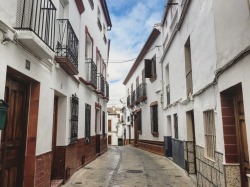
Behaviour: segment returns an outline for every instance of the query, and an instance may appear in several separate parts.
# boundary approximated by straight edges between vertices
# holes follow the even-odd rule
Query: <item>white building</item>
[[[123,119],[123,113],[121,112],[121,108],[113,106],[108,108],[108,144],[111,145],[120,145],[118,146],[124,145],[125,136],[124,131],[125,133],[125,125]]]
[[[107,103],[109,99],[108,90],[108,84],[106,79],[107,67],[106,59],[108,59],[110,42],[107,31],[112,27],[108,9],[105,0],[91,0],[87,1],[77,0],[73,1],[69,0],[10,0],[8,1],[0,1],[0,54],[2,60],[0,64],[0,99],[4,99],[9,105],[7,120],[5,126],[1,131],[1,145],[0,154],[5,156],[0,156],[0,173],[6,173],[0,176],[0,186],[6,187],[7,183],[15,183],[19,186],[50,186],[53,179],[67,180],[76,170],[85,165],[107,150]]]
[[[163,155],[163,142],[164,130],[162,120],[163,122],[163,110],[160,110],[161,104],[160,106],[161,101],[159,96],[161,87],[161,71],[159,62],[162,53],[160,47],[161,43],[160,30],[160,26],[156,25],[152,31],[136,60],[134,64],[128,74],[123,83],[126,87],[127,97],[127,105],[130,111],[133,115],[134,127],[134,145],[140,148]],[[148,71],[146,66],[148,63],[151,69]],[[149,79],[144,78],[148,77]]]
[[[155,63],[150,56],[155,46],[160,45],[159,59],[156,64],[157,78],[155,83],[151,83],[146,78],[147,88],[147,102],[138,102],[138,96],[133,100],[128,99],[128,105],[135,115],[135,126],[140,122],[137,118],[141,110],[142,120],[151,114],[144,115],[142,111],[149,110],[152,100],[157,101],[159,138],[152,137],[150,128],[152,123],[150,119],[142,121],[142,132],[135,130],[135,134],[138,138],[137,146],[143,148],[141,142],[148,144],[150,139],[154,145],[152,140],[163,141],[163,136],[165,145],[163,153],[184,169],[197,180],[197,186],[248,186],[249,162],[249,140],[250,132],[248,126],[250,122],[249,110],[250,102],[247,96],[250,92],[248,75],[250,70],[248,61],[250,50],[249,16],[250,10],[249,1],[227,1],[207,0],[203,1],[187,0],[167,0],[161,24],[159,42],[151,45],[151,49],[145,49],[151,37],[152,33],[143,48],[124,82],[128,91],[128,96],[136,95],[137,86],[130,86],[136,84],[136,79],[144,67],[143,61],[147,64]],[[147,149],[154,149],[147,145]],[[152,67],[151,72],[156,70]]]

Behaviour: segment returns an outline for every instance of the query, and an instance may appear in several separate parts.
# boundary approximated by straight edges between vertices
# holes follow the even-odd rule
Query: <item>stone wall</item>
[[[215,159],[216,160],[212,161],[204,157],[204,148],[196,145],[196,158],[197,178],[197,186],[200,187],[206,186],[217,187],[225,187],[224,176],[223,159],[223,154],[216,152],[215,153]]]

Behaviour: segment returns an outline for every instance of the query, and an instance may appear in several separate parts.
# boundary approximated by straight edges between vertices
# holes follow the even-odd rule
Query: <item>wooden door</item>
[[[239,150],[240,160],[241,170],[242,182],[242,186],[247,187],[248,185],[246,174],[250,174],[250,167],[249,162],[248,147],[246,129],[245,118],[244,111],[243,98],[242,94],[240,94],[235,97],[235,108],[237,132],[237,139]]]
[[[56,179],[57,174],[56,171],[57,167],[55,159],[56,159],[56,147],[57,131],[57,127],[58,111],[58,97],[55,97],[54,100],[54,104],[53,117],[53,121],[52,138],[52,165],[51,163],[52,169],[51,176],[51,180]]]
[[[111,132],[112,131],[111,124],[112,124],[110,119],[109,121],[108,119],[108,132]]]
[[[0,175],[0,187],[21,187],[23,184],[23,179],[24,161],[26,140],[27,126],[28,97],[28,85],[18,82],[9,78],[6,79],[5,96],[5,100],[9,105],[8,114],[5,128],[2,132],[1,140]]]
[[[138,142],[138,136],[139,138],[138,129],[138,123],[137,116],[138,118],[137,114],[134,114],[134,145],[137,146]]]
[[[111,145],[112,139],[111,135],[108,135],[108,144]]]
[[[96,137],[96,154],[100,154],[100,134],[97,134]]]

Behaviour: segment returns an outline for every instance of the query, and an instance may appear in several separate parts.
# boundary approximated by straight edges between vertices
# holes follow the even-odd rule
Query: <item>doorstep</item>
[[[56,180],[52,180],[51,183],[51,187],[60,187],[63,183],[63,179],[58,179]]]

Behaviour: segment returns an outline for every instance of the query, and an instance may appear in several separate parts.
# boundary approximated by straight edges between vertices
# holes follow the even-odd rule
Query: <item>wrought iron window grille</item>
[[[71,130],[70,143],[73,143],[77,142],[78,134],[78,115],[79,103],[79,99],[76,94],[72,94],[71,101]]]

